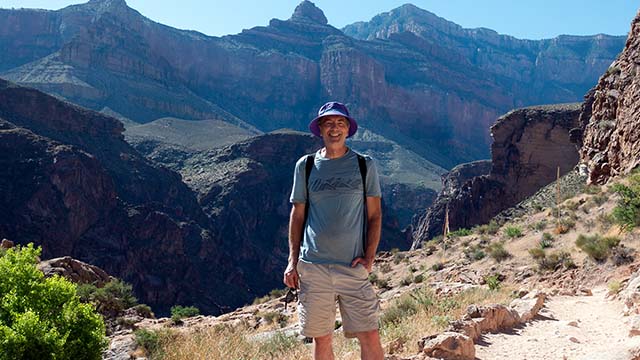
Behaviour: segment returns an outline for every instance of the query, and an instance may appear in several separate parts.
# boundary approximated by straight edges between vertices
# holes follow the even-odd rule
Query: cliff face
[[[490,138],[486,129],[498,115],[512,108],[529,104],[578,100],[623,46],[620,37],[563,37],[541,42],[520,40],[496,34],[487,29],[465,29],[412,6],[404,6],[363,25],[373,36],[346,28],[345,33],[329,25],[322,11],[307,1],[303,1],[288,20],[272,20],[268,26],[252,28],[236,35],[217,38],[167,27],[145,18],[122,1],[93,0],[86,4],[71,6],[58,11],[0,10],[0,44],[8,55],[0,58],[0,68],[9,79],[54,93],[81,105],[97,110],[109,109],[141,123],[169,116],[186,119],[220,119],[236,123],[246,122],[263,131],[285,128],[304,129],[316,108],[330,98],[349,103],[355,115],[371,129],[441,166],[449,167],[461,162],[486,157]]]
[[[533,107],[515,110],[499,118],[491,129],[493,136],[491,170],[487,175],[477,176],[465,181],[460,181],[457,173],[468,173],[473,174],[475,170],[482,171],[487,164],[479,164],[455,171],[453,175],[446,178],[444,190],[424,217],[419,220],[414,236],[414,247],[419,247],[421,242],[441,234],[446,208],[448,204],[450,229],[466,228],[487,222],[501,211],[516,204],[534,193],[543,186],[555,180],[559,166],[561,175],[571,170],[578,163],[578,152],[569,139],[569,132],[578,125],[580,105],[574,104]]]
[[[36,90],[24,88],[2,81],[0,85],[0,160],[3,170],[0,175],[0,238],[9,238],[21,244],[32,242],[43,247],[43,258],[71,256],[101,267],[107,271],[133,284],[137,296],[160,313],[166,313],[171,305],[192,303],[208,313],[218,313],[247,302],[265,288],[249,288],[261,278],[253,273],[245,274],[227,250],[235,248],[223,242],[215,225],[201,208],[195,193],[186,186],[177,173],[153,165],[123,140],[121,124],[116,120],[58,100]]]
[[[590,172],[589,181],[595,183],[605,183],[610,177],[628,173],[640,164],[640,133],[638,129],[638,119],[640,119],[640,75],[638,75],[638,64],[640,60],[640,14],[638,14],[632,23],[631,30],[624,49],[617,59],[608,69],[600,79],[597,85],[587,96],[582,117],[582,127],[584,132],[580,154],[581,162],[586,163]]]

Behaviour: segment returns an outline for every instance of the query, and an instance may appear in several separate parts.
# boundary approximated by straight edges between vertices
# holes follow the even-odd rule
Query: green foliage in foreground
[[[57,276],[46,278],[36,267],[41,249],[30,244],[25,247],[18,247],[7,250],[0,258],[0,313],[0,359],[100,359],[102,351],[107,347],[104,322],[91,305],[81,303],[76,293],[76,286],[64,278]]]
[[[174,323],[179,323],[182,319],[199,315],[200,313],[198,308],[192,306],[184,307],[180,305],[176,305],[171,308],[171,317]]]
[[[640,225],[640,171],[634,171],[628,178],[629,186],[621,184],[616,184],[612,187],[613,191],[620,195],[620,199],[612,214],[616,223],[620,224],[623,228],[630,229],[636,226]]]

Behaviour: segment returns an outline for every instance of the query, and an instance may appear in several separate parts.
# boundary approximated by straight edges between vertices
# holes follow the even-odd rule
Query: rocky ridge
[[[11,80],[39,88],[98,111],[107,108],[137,122],[147,122],[164,117],[188,119],[218,119],[238,124],[248,123],[263,131],[285,128],[304,129],[314,110],[330,97],[350,104],[355,116],[371,129],[443,167],[450,167],[461,162],[486,157],[489,133],[470,129],[487,128],[496,116],[512,108],[529,104],[577,100],[605,68],[622,46],[622,38],[605,36],[552,39],[545,44],[515,39],[507,41],[479,28],[461,32],[455,24],[435,20],[424,11],[405,6],[393,11],[400,14],[391,21],[418,24],[424,28],[437,27],[441,32],[418,31],[416,26],[398,27],[384,40],[358,40],[329,25],[322,11],[308,1],[301,2],[289,20],[274,19],[266,26],[249,29],[239,34],[218,38],[167,27],[147,19],[121,1],[95,0],[56,11],[0,10],[0,39],[11,56],[0,58],[0,70]],[[547,50],[538,62],[531,61],[540,47]],[[585,51],[589,61],[579,61]],[[570,66],[563,60],[568,51]],[[407,13],[413,21],[402,20]]]
[[[640,12],[633,20],[630,33],[623,51],[602,76],[593,90],[589,92],[585,101],[588,106],[583,113],[581,128],[583,134],[580,151],[580,160],[589,167],[589,181],[595,183],[604,183],[613,176],[627,174],[640,164],[640,133],[637,126],[637,122],[640,115],[640,104],[638,100],[640,92],[640,78],[638,74],[640,57]]]
[[[501,211],[513,206],[533,194],[541,188],[555,180],[558,166],[562,176],[574,167],[578,161],[578,152],[569,139],[569,131],[577,126],[580,109],[579,104],[531,107],[512,111],[499,118],[491,129],[493,138],[491,168],[488,175],[474,177],[464,182],[451,182],[459,187],[449,188],[418,223],[414,235],[414,248],[419,247],[420,243],[442,233],[446,209],[449,211],[449,226],[451,230],[470,227],[487,222]]]

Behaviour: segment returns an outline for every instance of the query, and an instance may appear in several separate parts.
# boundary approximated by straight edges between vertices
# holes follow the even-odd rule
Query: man
[[[311,160],[305,155],[296,164],[293,188],[290,200],[292,204],[289,227],[289,260],[284,275],[284,283],[291,288],[300,288],[298,311],[303,335],[314,339],[314,360],[334,359],[332,348],[332,337],[335,321],[335,300],[339,305],[345,337],[355,337],[359,340],[362,360],[383,360],[383,354],[378,331],[378,299],[367,277],[371,271],[381,232],[381,192],[375,163],[370,157],[357,154],[346,146],[346,139],[357,132],[357,124],[343,104],[330,101],[321,107],[316,118],[311,121],[309,128],[313,134],[323,138],[324,147],[316,152]],[[362,158],[366,164],[366,172],[364,184],[361,166]],[[309,176],[307,180],[307,161],[311,161]]]

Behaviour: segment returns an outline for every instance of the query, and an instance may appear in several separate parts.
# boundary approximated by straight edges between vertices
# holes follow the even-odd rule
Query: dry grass
[[[304,360],[313,358],[311,345],[302,343],[294,337],[287,336],[282,332],[274,332],[269,336],[262,335],[253,330],[240,327],[218,326],[218,327],[185,332],[176,332],[160,337],[159,349],[149,358],[168,360],[216,359],[253,360],[269,359],[288,360]],[[422,304],[416,304],[415,311],[409,314],[400,312],[395,321],[383,323],[380,333],[386,352],[408,355],[415,354],[417,341],[423,337],[441,331],[448,325],[448,321],[460,318],[469,304],[508,303],[511,299],[509,289],[493,291],[483,288],[476,288],[445,298],[438,298],[428,290],[419,289],[403,295],[399,298],[387,304],[383,313],[387,313],[401,302],[412,301],[407,299],[411,297],[424,300]],[[359,359],[359,346],[356,340],[336,334],[334,338],[334,351],[336,359],[354,360]]]

